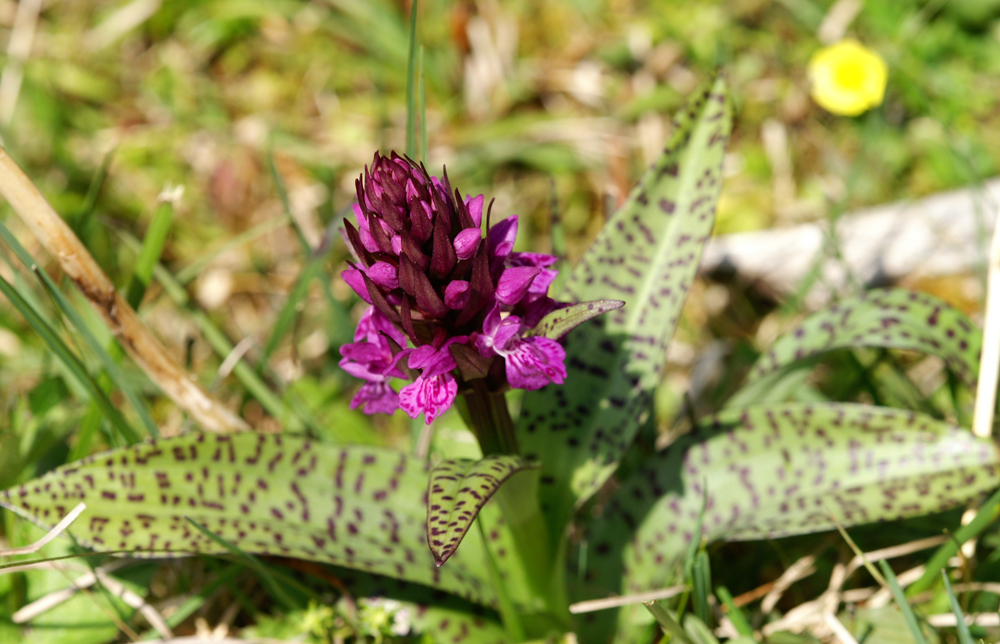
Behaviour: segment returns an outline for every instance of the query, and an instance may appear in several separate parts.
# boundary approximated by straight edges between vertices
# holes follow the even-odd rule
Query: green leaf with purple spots
[[[950,369],[970,387],[975,385],[982,340],[981,333],[966,315],[938,298],[922,293],[893,288],[873,290],[841,301],[808,317],[802,324],[781,336],[753,367],[748,375],[747,383],[728,405],[733,408],[758,403],[763,394],[790,371],[802,365],[802,361],[832,350],[853,347],[879,347],[912,350],[940,357]]]
[[[631,476],[616,493],[588,540],[595,573],[608,587],[629,593],[666,586],[674,561],[683,554],[705,500],[703,534],[710,540],[743,540],[801,534],[834,528],[833,517],[846,526],[933,513],[965,503],[1000,485],[1000,452],[991,440],[978,439],[965,429],[913,412],[858,404],[794,404],[729,411],[714,417],[655,456]]]
[[[431,470],[428,483],[426,532],[428,544],[438,566],[443,565],[455,552],[466,535],[483,506],[509,477],[522,470],[537,468],[537,464],[531,463],[518,456],[510,455],[492,455],[477,461],[470,459],[450,459],[441,461]]]
[[[648,413],[653,391],[660,381],[665,362],[666,347],[674,332],[687,293],[695,276],[705,242],[712,232],[716,202],[722,185],[721,165],[733,118],[724,80],[719,79],[706,91],[696,96],[678,116],[668,145],[618,211],[608,221],[589,250],[570,275],[558,298],[577,302],[609,298],[625,300],[625,307],[579,325],[565,340],[567,377],[565,386],[550,386],[526,395],[518,425],[520,446],[528,458],[541,460],[541,501],[554,539],[561,538],[572,511],[601,487],[616,467]]]
[[[532,329],[524,335],[531,336],[540,336],[555,340],[559,340],[570,331],[581,324],[601,314],[621,308],[625,303],[619,300],[597,300],[589,302],[583,302],[553,311],[547,315]]]
[[[21,486],[0,493],[0,504],[41,525],[52,526],[82,500],[88,507],[68,530],[82,543],[98,550],[128,551],[143,556],[225,552],[224,547],[192,526],[188,517],[244,552],[302,558],[344,566],[434,587],[487,607],[497,601],[481,536],[474,532],[445,568],[438,568],[427,546],[425,500],[428,481],[427,465],[400,452],[364,446],[335,446],[313,442],[301,437],[245,433],[230,435],[193,434],[104,453],[68,465]],[[494,550],[512,550],[508,534],[493,512],[488,535]],[[523,579],[512,565],[507,589],[514,598],[524,598]]]

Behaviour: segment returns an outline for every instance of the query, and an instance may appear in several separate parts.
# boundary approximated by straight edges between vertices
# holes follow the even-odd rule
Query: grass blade
[[[678,639],[686,644],[693,644],[687,633],[674,618],[666,607],[659,601],[652,601],[648,602],[643,602],[643,606],[651,613],[664,632]]]
[[[953,591],[946,571],[942,570],[941,573],[952,610],[956,618],[956,628],[959,640],[959,644],[974,644],[969,627],[965,620],[965,616]]]
[[[720,586],[716,588],[716,595],[727,609],[727,615],[738,633],[743,636],[753,637],[754,634],[753,629],[747,618],[739,607],[735,604],[734,599],[729,590],[724,586]]]
[[[905,621],[915,644],[927,644],[925,636],[921,628],[917,617],[907,600],[906,596],[899,584],[893,571],[886,561],[882,559],[879,563],[884,576],[894,597],[902,612]]]
[[[76,329],[91,352],[97,356],[110,379],[124,394],[139,416],[148,433],[155,438],[159,436],[158,429],[145,403],[119,368],[117,362],[102,345],[94,335],[80,314],[45,271],[39,270],[33,259],[4,224],[0,222],[0,237],[14,252],[22,263],[36,274],[60,310]],[[139,438],[130,427],[124,437],[131,443],[137,442]],[[107,394],[107,388],[102,387],[102,392]]]
[[[1000,509],[1000,491],[996,491],[981,507],[974,519],[966,525],[958,529],[954,534],[954,538],[943,544],[928,560],[924,574],[908,588],[908,593],[912,596],[929,589],[938,575],[945,567],[950,558],[956,555],[962,544],[982,533],[997,520],[997,514]]]
[[[138,436],[121,415],[97,384],[78,357],[62,340],[55,331],[44,319],[17,291],[10,283],[0,277],[0,290],[20,313],[66,367],[70,373],[100,407],[103,414],[109,420],[119,436],[126,442],[138,442]]]
[[[417,148],[416,136],[417,132],[416,118],[417,114],[416,93],[416,78],[417,56],[416,33],[417,12],[418,4],[417,0],[413,0],[411,7],[409,40],[406,77],[407,124],[406,137],[406,155],[411,158],[416,158]]]

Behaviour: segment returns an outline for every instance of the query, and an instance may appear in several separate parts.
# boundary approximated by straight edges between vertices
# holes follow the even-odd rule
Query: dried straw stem
[[[207,431],[220,432],[250,429],[246,423],[201,387],[192,375],[171,358],[161,343],[140,320],[135,312],[117,292],[112,283],[69,227],[60,217],[4,149],[0,146],[0,192],[42,244],[58,261],[62,269],[95,308],[125,350],[155,384],[178,405],[187,412]]]

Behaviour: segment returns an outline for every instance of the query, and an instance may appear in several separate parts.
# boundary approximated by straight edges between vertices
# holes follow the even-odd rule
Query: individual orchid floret
[[[512,387],[530,390],[535,390],[552,383],[561,385],[566,378],[565,351],[556,341],[540,336],[522,337],[521,319],[517,316],[511,315],[501,319],[500,307],[497,303],[485,319],[483,332],[476,337],[476,347],[485,359],[499,354],[504,360],[507,380]]]
[[[396,365],[402,355],[398,348],[401,344],[405,344],[405,336],[389,322],[379,310],[372,305],[363,314],[354,336],[355,342],[341,347],[342,358],[339,364],[347,372],[366,381],[350,403],[353,410],[361,405],[366,413],[391,413],[399,407],[398,395],[389,383],[390,378],[406,376]],[[395,343],[397,348],[394,355],[393,347],[390,342]]]
[[[420,376],[411,384],[403,388],[399,394],[399,406],[412,418],[416,418],[423,412],[427,425],[452,405],[458,393],[458,384],[451,372],[457,368],[457,364],[449,349],[450,345],[459,342],[465,343],[468,337],[449,338],[441,347],[436,348],[432,345],[424,345],[409,352],[408,365],[410,369],[421,370]]]

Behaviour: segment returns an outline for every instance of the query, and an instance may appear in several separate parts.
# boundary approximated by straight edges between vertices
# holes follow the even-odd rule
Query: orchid
[[[557,273],[552,267],[558,259],[548,254],[513,252],[519,222],[515,214],[491,226],[487,211],[485,239],[482,232],[484,196],[465,197],[451,188],[446,172],[442,178],[430,176],[423,167],[394,153],[387,157],[377,154],[356,183],[358,201],[354,208],[356,225],[346,221],[344,234],[355,256],[352,266],[342,274],[346,282],[370,306],[363,315],[352,343],[342,347],[341,367],[365,382],[351,404],[369,413],[390,413],[400,407],[413,419],[422,414],[428,424],[449,408],[458,395],[495,397],[510,388],[536,390],[550,384],[562,384],[566,378],[565,351],[553,338],[527,336],[548,313],[565,306],[547,295]],[[415,380],[397,394],[387,381],[410,376]]]

